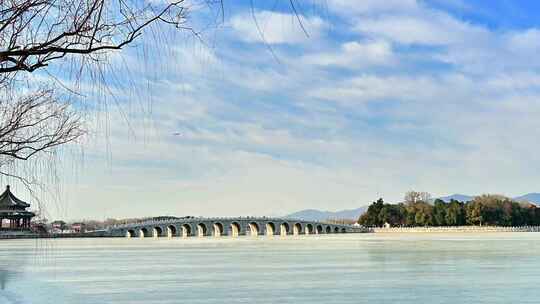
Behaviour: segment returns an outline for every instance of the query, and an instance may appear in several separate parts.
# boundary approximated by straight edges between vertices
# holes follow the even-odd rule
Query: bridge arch
[[[180,218],[166,222],[158,222],[154,220],[132,224],[121,225],[110,228],[110,235],[113,236],[130,238],[137,237],[141,238],[150,237],[165,237],[214,236],[227,236],[236,237],[240,235],[249,235],[253,236],[268,235],[280,235],[284,236],[289,235],[298,235],[344,233],[357,232],[355,229],[346,225],[335,224],[312,221],[257,217],[223,219],[211,218]]]
[[[188,238],[186,237],[192,236],[192,232],[191,225],[187,224],[183,224],[181,228],[182,230],[182,237],[184,238]]]
[[[293,235],[299,235],[302,231],[302,227],[300,223],[295,223],[293,226]]]
[[[313,225],[311,224],[307,224],[305,227],[305,233],[306,235],[313,234],[314,232]]]
[[[255,222],[250,222],[249,225],[250,235],[253,236],[258,236],[259,234],[259,225]]]
[[[197,235],[198,237],[202,237],[207,235],[207,228],[205,224],[203,223],[199,223],[197,226]]]
[[[290,232],[289,233],[290,228],[288,223],[285,222],[280,225],[280,234],[281,236],[285,236],[289,234]]]
[[[161,227],[157,226],[155,227],[154,227],[152,231],[153,231],[153,236],[154,238],[158,238],[162,236],[163,231]]]
[[[223,235],[224,233],[224,227],[222,223],[218,222],[217,222],[213,224],[213,234],[215,237],[219,237]]]
[[[126,231],[126,237],[128,238],[132,238],[136,236],[136,232],[132,229],[130,229]]]
[[[327,233],[325,234],[330,234],[332,231],[330,226],[326,226],[325,232]]]
[[[238,237],[240,234],[241,229],[239,228],[241,227],[239,223],[237,222],[232,222],[230,226],[230,236],[234,237]]]
[[[167,237],[169,238],[176,237],[177,235],[177,230],[175,226],[174,225],[170,225],[168,226],[167,227]]]
[[[266,234],[267,236],[271,236],[275,235],[276,229],[275,224],[273,222],[269,222],[267,223],[266,224]]]
[[[150,234],[147,228],[145,227],[144,227],[139,230],[139,237],[142,238],[149,237],[150,235]]]

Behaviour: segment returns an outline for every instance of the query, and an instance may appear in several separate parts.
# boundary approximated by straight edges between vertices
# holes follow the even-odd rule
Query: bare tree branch
[[[168,24],[183,30],[192,30],[184,25],[188,10],[183,4],[185,0],[178,0],[159,5],[150,4],[143,1],[111,0],[9,0],[0,2],[0,73],[12,73],[21,71],[32,72],[38,69],[48,66],[49,62],[62,58],[68,54],[83,55],[101,54],[108,51],[121,49],[141,36],[144,29],[157,22]]]
[[[193,31],[186,24],[188,9],[183,0],[156,1],[124,0],[0,0],[0,176],[17,179],[29,189],[34,182],[32,178],[9,171],[19,163],[34,159],[40,156],[55,153],[56,148],[78,139],[85,133],[81,119],[68,100],[61,100],[52,89],[34,89],[38,86],[34,82],[26,86],[20,86],[19,74],[31,72],[47,67],[51,62],[59,63],[63,59],[73,60],[75,56],[80,74],[88,63],[97,63],[113,51],[122,49],[142,36],[143,32],[155,23],[162,23],[175,29]],[[52,87],[63,85],[45,69],[44,72],[57,81]]]
[[[41,90],[14,100],[0,100],[0,168],[18,160],[27,160],[39,153],[45,153],[50,149],[75,140],[84,134],[80,119],[76,113],[70,109],[67,103],[62,104],[54,98],[54,93],[50,90]]]

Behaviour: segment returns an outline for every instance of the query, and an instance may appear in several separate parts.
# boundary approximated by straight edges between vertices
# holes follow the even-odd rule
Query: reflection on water
[[[33,273],[26,271],[38,263],[43,263],[48,258],[52,248],[53,243],[47,240],[37,239],[32,240],[0,240],[0,303],[42,303],[36,300],[29,300],[34,292],[34,284],[29,284]],[[40,286],[45,286],[45,283]]]
[[[16,247],[13,247],[9,246],[2,246],[2,250],[0,250],[0,303],[23,303],[19,296],[15,293],[7,289],[9,281],[17,280],[17,276],[20,276],[30,254],[28,247],[24,245]]]
[[[0,303],[263,303],[533,303],[537,303],[540,295],[536,286],[540,281],[537,271],[540,267],[540,233],[478,234],[410,234],[396,235],[370,234],[286,237],[226,238],[159,239],[72,239],[50,240],[12,240],[0,242]]]

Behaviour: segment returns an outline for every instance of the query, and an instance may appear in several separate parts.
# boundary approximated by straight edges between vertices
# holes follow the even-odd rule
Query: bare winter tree
[[[0,0],[0,175],[18,178],[28,186],[29,182],[25,177],[5,169],[17,163],[33,159],[41,155],[54,152],[56,148],[66,143],[78,140],[84,132],[78,112],[74,111],[69,98],[55,94],[59,88],[58,84],[47,86],[39,83],[36,78],[52,74],[39,74],[40,70],[57,67],[67,61],[79,76],[86,69],[91,69],[107,59],[109,55],[131,45],[148,32],[157,33],[166,27],[181,31],[186,31],[198,37],[198,32],[194,30],[189,21],[189,13],[195,8],[204,7],[220,13],[210,14],[218,18],[223,16],[223,0],[26,0]],[[296,15],[300,26],[305,31],[297,11],[295,0],[285,0]],[[37,72],[39,77],[29,77]],[[256,20],[254,25],[260,30]]]
[[[407,203],[414,203],[412,204],[419,202],[429,203],[431,199],[431,194],[427,192],[410,191],[406,193],[404,197],[404,201]]]
[[[87,55],[87,60],[95,60],[97,55],[112,50],[118,50],[140,37],[146,28],[156,22],[162,22],[180,29],[188,29],[185,25],[187,14],[187,8],[183,6],[184,0],[179,0],[168,3],[164,1],[162,5],[154,5],[148,2],[139,0],[5,0],[0,3],[0,44],[3,48],[0,52],[0,73],[5,73],[23,71],[32,72],[70,54]]]
[[[107,54],[128,46],[142,36],[146,29],[157,23],[164,24],[179,30],[193,31],[187,26],[188,6],[184,4],[184,0],[167,1],[123,0],[0,0],[0,174],[17,178],[28,186],[31,182],[23,176],[5,170],[17,162],[33,159],[44,153],[50,153],[63,144],[77,140],[84,132],[79,115],[72,108],[69,101],[57,96],[54,88],[41,86],[34,83],[28,84],[28,74],[53,64],[76,58],[77,65],[75,69],[81,70],[105,58]],[[212,1],[205,1],[205,5],[213,5]]]
[[[70,111],[68,105],[61,103],[56,100],[52,91],[48,90],[40,90],[18,98],[14,98],[0,102],[0,168],[11,165],[16,161],[26,161],[40,153],[74,140],[83,134],[78,116],[74,112]],[[30,184],[26,178],[20,177],[25,183]],[[5,175],[9,174],[0,169],[0,173]]]

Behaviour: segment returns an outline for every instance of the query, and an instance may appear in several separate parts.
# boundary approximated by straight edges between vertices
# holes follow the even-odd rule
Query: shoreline
[[[370,233],[489,233],[498,232],[502,233],[511,232],[540,232],[540,226],[494,226],[453,226],[449,227],[401,227],[379,228],[370,228]]]
[[[112,237],[106,233],[100,232],[90,232],[88,233],[79,233],[49,234],[27,233],[12,233],[0,234],[0,240],[24,239],[46,239],[69,238],[95,238]]]
[[[385,228],[381,227],[371,228],[366,228],[362,233],[385,234],[406,234],[429,233],[454,233],[458,234],[477,233],[499,233],[522,232],[540,232],[540,226],[518,226],[514,227],[500,226],[453,226],[449,227],[395,227]],[[115,238],[122,238],[122,237],[109,234],[103,231],[96,232],[69,234],[36,234],[32,233],[10,234],[0,234],[0,240],[25,239],[47,239],[70,238],[106,238],[110,237]]]

